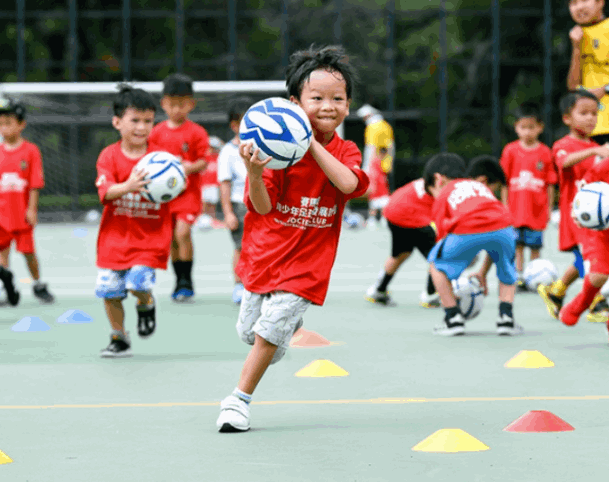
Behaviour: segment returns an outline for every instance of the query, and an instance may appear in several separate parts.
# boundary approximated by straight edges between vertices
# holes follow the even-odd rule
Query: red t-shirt
[[[29,201],[29,194],[32,189],[43,189],[44,181],[41,155],[38,146],[24,139],[18,149],[10,150],[4,144],[0,144],[0,226],[7,231],[17,231],[30,229],[31,225],[27,223],[25,215]]]
[[[100,200],[104,206],[97,242],[97,267],[117,270],[125,270],[137,265],[143,265],[152,268],[166,269],[172,236],[172,227],[168,204],[157,204],[150,202],[138,193],[128,193],[120,198],[109,201],[105,200],[106,193],[112,185],[124,182],[128,179],[133,168],[139,160],[126,157],[121,150],[121,144],[118,142],[107,147],[100,153],[97,163],[97,178],[96,183]],[[159,147],[149,144],[147,152],[159,151]]]
[[[207,160],[210,152],[208,132],[201,126],[190,120],[186,120],[182,125],[174,129],[170,128],[167,121],[161,122],[155,126],[149,138],[149,142],[158,146],[163,150],[179,157],[186,162],[194,162],[203,158]],[[170,208],[172,212],[199,212],[201,208],[201,173],[194,173],[188,176],[186,189],[174,200],[170,202]]]
[[[559,174],[560,196],[559,204],[560,212],[559,239],[559,249],[562,251],[569,251],[578,245],[581,241],[581,236],[586,234],[584,231],[576,226],[571,217],[571,205],[574,197],[588,170],[594,163],[595,156],[591,156],[580,162],[568,168],[563,168],[562,165],[567,155],[576,152],[598,146],[597,143],[591,140],[581,140],[568,135],[554,143],[552,150],[554,161]]]
[[[372,200],[386,196],[390,194],[388,178],[387,174],[382,170],[381,165],[382,160],[377,157],[373,159],[369,168],[369,176],[370,184],[368,192],[368,198]]]
[[[418,179],[407,184],[399,188],[391,195],[388,203],[383,212],[383,216],[391,223],[398,226],[406,228],[420,228],[430,225],[432,218],[432,209],[434,202],[434,198],[425,191],[424,183],[424,179]]]
[[[360,168],[361,153],[353,142],[343,140],[336,133],[329,144],[325,146],[326,150],[355,173],[358,178],[358,185],[353,193],[346,195],[335,188],[308,151],[300,162],[284,170],[264,170],[263,177],[273,208],[267,215],[261,215],[256,212],[249,198],[247,183],[244,199],[248,209],[244,220],[243,247],[237,270],[247,291],[261,294],[277,291],[290,292],[309,300],[318,305],[323,304],[327,293],[331,271],[336,255],[344,206],[348,199],[359,197],[365,193],[369,183],[368,178]]]
[[[205,170],[201,174],[201,187],[212,186],[217,186],[219,185],[217,177],[218,165],[217,166],[218,158],[218,153],[213,152],[209,154],[208,159],[207,157],[208,164]]]
[[[486,185],[471,179],[458,179],[450,182],[444,187],[435,201],[432,210],[432,217],[436,224],[437,232],[437,239],[442,239],[448,234],[471,234],[496,231],[512,225],[511,217],[507,207],[500,202]]]
[[[526,227],[533,230],[541,231],[545,229],[549,218],[549,202],[547,194],[547,187],[557,183],[557,178],[554,168],[551,150],[544,144],[540,143],[534,149],[527,149],[517,140],[505,146],[500,161],[508,182],[508,204],[515,227]]]

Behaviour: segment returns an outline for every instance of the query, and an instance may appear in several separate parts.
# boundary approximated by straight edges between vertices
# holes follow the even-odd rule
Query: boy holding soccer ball
[[[246,203],[248,210],[244,222],[243,248],[237,269],[245,288],[237,324],[238,334],[244,342],[253,346],[245,361],[237,387],[222,403],[217,425],[221,432],[239,432],[249,430],[250,402],[254,391],[269,365],[278,361],[283,357],[293,334],[303,323],[303,315],[311,304],[322,305],[327,293],[331,269],[335,259],[341,227],[342,214],[347,201],[365,193],[369,183],[367,176],[360,168],[361,154],[354,143],[340,138],[335,131],[348,114],[356,74],[343,48],[335,45],[295,52],[291,57],[286,76],[289,99],[302,108],[310,120],[314,137],[303,159],[284,170],[263,169],[272,158],[259,159],[260,149],[251,152],[254,143],[242,142],[239,151],[247,170]]]
[[[194,295],[194,288],[192,278],[193,256],[194,251],[191,234],[192,226],[201,212],[202,206],[200,173],[206,169],[210,152],[209,138],[206,129],[187,118],[196,105],[192,79],[184,74],[172,74],[163,81],[163,96],[161,100],[161,106],[169,118],[155,126],[150,137],[150,142],[178,157],[182,160],[187,178],[187,186],[183,193],[170,203],[173,227],[173,240],[171,250],[171,257],[176,279],[176,285],[171,298],[177,302],[189,301]]]
[[[577,279],[584,276],[584,259],[578,245],[583,243],[588,234],[576,225],[571,217],[571,206],[573,199],[587,172],[594,165],[595,159],[609,158],[609,144],[599,145],[589,138],[596,126],[600,104],[594,95],[584,90],[578,90],[567,94],[559,101],[564,123],[569,127],[569,134],[555,142],[552,149],[555,164],[559,174],[560,201],[559,250],[573,253],[575,257],[574,265],[568,267],[561,278],[549,286],[539,285],[538,291],[544,301],[551,316],[557,319],[568,287]],[[589,321],[602,321],[606,319],[608,307],[602,296],[598,294],[588,315]]]
[[[156,107],[152,96],[141,89],[122,87],[114,102],[112,124],[120,134],[121,140],[105,148],[98,157],[96,184],[100,200],[104,206],[100,224],[97,245],[97,265],[99,269],[96,286],[96,295],[104,300],[105,309],[112,330],[110,344],[101,353],[101,357],[131,357],[131,341],[125,329],[123,301],[129,292],[137,299],[138,333],[143,339],[152,335],[156,327],[155,306],[152,290],[155,280],[155,269],[166,269],[172,235],[171,218],[168,204],[157,204],[147,201],[140,193],[146,191],[145,171],[136,169],[137,162],[148,153],[159,150],[151,145],[148,141],[154,122]]]

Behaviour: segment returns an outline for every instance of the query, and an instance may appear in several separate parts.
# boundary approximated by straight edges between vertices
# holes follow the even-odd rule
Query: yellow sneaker
[[[563,304],[564,297],[560,297],[553,295],[550,291],[550,286],[543,285],[539,285],[537,290],[546,305],[548,312],[554,319],[558,319],[558,315]]]
[[[607,323],[609,319],[609,305],[606,300],[603,298],[593,305],[590,310],[586,317],[589,322],[598,323]]]

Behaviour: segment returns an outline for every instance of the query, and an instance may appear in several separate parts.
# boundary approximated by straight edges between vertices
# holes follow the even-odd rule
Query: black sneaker
[[[136,306],[138,317],[138,333],[140,337],[145,338],[149,337],[154,333],[156,326],[155,309],[154,298],[152,298],[153,303],[152,306],[148,305],[139,304]]]
[[[516,291],[520,293],[530,292],[526,285],[525,281],[521,278],[520,280],[519,278],[516,284]]]
[[[457,336],[464,335],[465,332],[464,327],[465,321],[463,317],[460,313],[458,313],[448,320],[444,319],[441,325],[434,327],[433,334],[441,336]]]
[[[50,304],[54,302],[55,300],[54,296],[48,291],[47,284],[40,283],[34,286],[33,291],[34,296],[39,299],[43,303]]]
[[[514,322],[513,318],[505,314],[500,316],[497,322],[497,334],[500,336],[513,336],[521,334],[524,332],[524,328],[516,323]]]
[[[5,290],[7,294],[7,298],[10,305],[15,306],[19,303],[20,297],[20,293],[16,289],[14,283],[13,277],[13,273],[9,270],[5,268],[0,266],[0,279],[4,286]]]
[[[104,358],[116,358],[131,357],[132,355],[130,345],[130,341],[127,335],[121,336],[122,335],[112,334],[110,344],[105,349],[101,351],[100,356]]]
[[[194,295],[194,290],[192,281],[182,278],[177,281],[176,287],[174,291],[171,296],[172,300],[176,302],[187,302],[193,299]]]

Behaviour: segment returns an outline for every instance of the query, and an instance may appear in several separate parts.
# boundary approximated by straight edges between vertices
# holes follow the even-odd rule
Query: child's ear
[[[113,116],[112,121],[112,126],[117,130],[119,129],[120,123],[121,118],[117,116]]]

